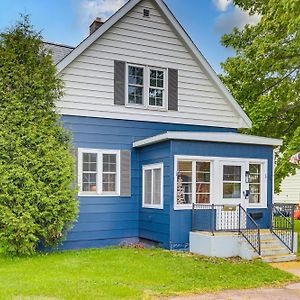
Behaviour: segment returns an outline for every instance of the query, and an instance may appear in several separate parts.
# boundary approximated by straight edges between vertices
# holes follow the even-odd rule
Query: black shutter
[[[168,110],[178,111],[178,70],[174,69],[168,69]]]
[[[131,151],[127,150],[121,150],[120,157],[120,196],[123,197],[130,197],[131,195]]]
[[[125,62],[121,61],[114,61],[114,104],[119,105],[125,105],[125,69],[126,65]]]

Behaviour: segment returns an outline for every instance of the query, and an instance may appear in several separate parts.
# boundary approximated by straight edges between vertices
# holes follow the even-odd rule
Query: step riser
[[[281,255],[290,254],[290,251],[288,249],[272,250],[263,250],[263,248],[261,252],[262,256],[270,256],[275,255],[279,256]]]
[[[296,259],[296,256],[294,255],[289,255],[291,256],[286,256],[280,257],[282,256],[277,256],[270,258],[266,258],[262,257],[262,261],[267,263],[278,262],[285,262],[292,261]]]
[[[267,247],[282,247],[283,245],[280,241],[276,240],[271,240],[273,241],[261,241],[261,246],[262,248]]]
[[[276,237],[274,235],[270,234],[264,234],[260,236],[261,240],[261,241],[268,240],[276,239]]]

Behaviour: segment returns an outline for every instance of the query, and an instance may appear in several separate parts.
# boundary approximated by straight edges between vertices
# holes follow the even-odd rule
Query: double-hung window
[[[163,164],[161,163],[159,164],[147,165],[143,166],[143,207],[148,208],[152,208],[163,209]]]
[[[166,108],[166,70],[153,67],[132,65],[128,64],[127,67],[127,91],[128,89],[127,98],[127,103],[129,106],[132,105],[139,107],[146,108]]]
[[[119,151],[111,150],[85,149],[78,149],[78,172],[79,194],[82,195],[119,195],[119,186],[120,174],[119,170],[120,162],[120,155]]]

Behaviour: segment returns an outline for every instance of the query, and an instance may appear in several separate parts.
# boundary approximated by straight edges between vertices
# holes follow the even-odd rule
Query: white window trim
[[[163,111],[167,111],[168,103],[168,74],[167,69],[159,67],[146,65],[141,65],[130,63],[126,63],[125,80],[125,105],[126,107],[143,109]],[[128,94],[128,85],[129,87],[128,78],[128,70],[129,66],[141,68],[143,68],[144,72],[143,83],[143,102],[144,103],[140,104],[129,103]],[[152,88],[156,88],[150,86],[150,72],[151,68],[153,70],[163,71],[164,73],[164,77],[163,100],[163,106],[159,107],[160,106],[154,106],[149,104],[149,89]],[[163,88],[159,88],[157,89],[161,89]]]
[[[158,164],[143,165],[142,170],[142,207],[144,208],[159,209],[163,209],[164,205],[163,191],[164,183],[164,172],[163,163],[156,163]],[[151,187],[152,193],[153,191],[153,169],[160,169],[161,171],[161,203],[158,205],[151,204],[146,204],[145,201],[145,171],[148,170],[152,170],[152,189]],[[153,193],[152,194],[152,197],[153,197]],[[153,199],[152,199],[152,203],[153,201]]]
[[[79,190],[78,195],[81,196],[104,197],[120,196],[120,150],[101,149],[79,148],[78,151],[78,186]],[[96,192],[86,192],[82,191],[82,187],[83,159],[83,153],[97,153],[97,187]],[[117,163],[116,170],[116,192],[102,192],[103,185],[102,179],[103,173],[103,154],[116,154],[116,165]]]
[[[261,186],[261,203],[249,203],[249,199],[245,199],[244,204],[246,208],[267,208],[268,176],[268,161],[265,159],[239,158],[221,157],[198,156],[178,155],[174,155],[174,185],[173,189],[174,197],[174,210],[192,210],[192,204],[177,204],[177,182],[178,160],[196,161],[200,161],[211,162],[211,177],[210,188],[211,192],[210,199],[210,204],[203,203],[202,205],[220,204],[222,196],[221,185],[222,180],[220,172],[220,167],[221,163],[228,162],[244,162],[246,165],[246,170],[250,171],[249,170],[249,164],[261,164],[262,181]],[[194,204],[196,199],[195,196],[196,192],[193,187],[192,201]],[[247,189],[249,189],[249,185],[247,182],[246,185]]]

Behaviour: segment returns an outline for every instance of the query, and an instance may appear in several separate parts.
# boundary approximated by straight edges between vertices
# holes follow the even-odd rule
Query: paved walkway
[[[265,288],[246,290],[231,290],[215,293],[211,293],[198,295],[188,296],[184,296],[169,298],[169,300],[300,300],[300,282],[288,285],[282,288]],[[273,267],[281,269],[300,277],[300,262],[289,262],[287,263],[281,263],[271,264]]]

